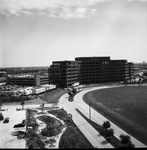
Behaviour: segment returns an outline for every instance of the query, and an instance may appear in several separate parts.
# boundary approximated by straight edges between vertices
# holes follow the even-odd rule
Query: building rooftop
[[[35,76],[33,75],[22,75],[16,74],[18,75],[14,74],[16,75],[8,75],[8,77],[16,78],[14,77],[19,78],[33,78]]]
[[[106,57],[77,57],[76,56],[75,61],[110,61],[110,57],[108,56]]]

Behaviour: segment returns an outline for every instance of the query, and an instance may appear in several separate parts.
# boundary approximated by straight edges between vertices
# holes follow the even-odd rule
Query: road
[[[95,87],[86,89],[75,95],[74,100],[73,102],[69,102],[68,99],[68,94],[64,94],[60,99],[59,106],[65,107],[63,108],[73,115],[73,120],[79,128],[91,143],[94,147],[101,148],[111,148],[114,147],[110,144],[103,141],[107,141],[101,136],[99,136],[100,134],[84,119],[83,118],[75,109],[79,109],[82,113],[88,117],[89,117],[89,105],[86,104],[82,99],[82,98],[84,94],[93,90],[96,90],[106,88],[117,87],[119,86],[104,86],[100,87]],[[114,134],[119,140],[119,136],[122,134],[131,136],[131,140],[133,144],[134,144],[136,148],[142,148],[147,147],[147,146],[142,143],[136,139],[120,128],[114,124],[109,120],[112,126],[110,127],[114,129]],[[104,121],[108,120],[109,119],[107,119],[92,108],[90,108],[91,112],[91,120],[99,124],[100,126]]]
[[[60,107],[62,107],[66,110],[67,110],[68,113],[72,114],[73,120],[75,123],[85,136],[95,148],[113,148],[113,146],[105,140],[103,136],[100,136],[100,134],[85,120],[76,110],[76,109],[79,105],[77,100],[73,101],[74,102],[69,102],[68,99],[68,94],[63,94],[65,95],[61,96],[59,103],[58,103]]]

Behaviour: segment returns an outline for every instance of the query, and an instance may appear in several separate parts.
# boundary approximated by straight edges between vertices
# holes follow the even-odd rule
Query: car
[[[18,128],[25,127],[25,124],[19,123],[20,124],[16,124],[12,127],[14,128]]]
[[[10,118],[6,117],[3,122],[4,123],[9,123],[9,119]]]

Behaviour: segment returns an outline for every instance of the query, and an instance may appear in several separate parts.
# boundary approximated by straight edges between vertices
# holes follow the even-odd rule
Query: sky
[[[125,59],[129,62],[139,63],[144,61],[147,62],[147,0],[0,0],[0,67],[20,67],[43,66],[50,66],[53,61],[73,60],[77,57],[93,57],[110,56],[111,59]]]

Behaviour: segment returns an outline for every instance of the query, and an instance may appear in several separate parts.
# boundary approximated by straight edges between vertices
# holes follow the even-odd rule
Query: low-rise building
[[[44,84],[48,84],[49,81],[48,76],[42,76],[38,74],[31,75],[27,74],[10,74],[12,75],[7,75],[6,80],[6,84],[14,85],[18,85],[25,86],[23,85],[30,86],[39,86]]]
[[[44,87],[37,87],[33,89],[32,94],[38,94],[42,93],[46,91],[46,88]]]

